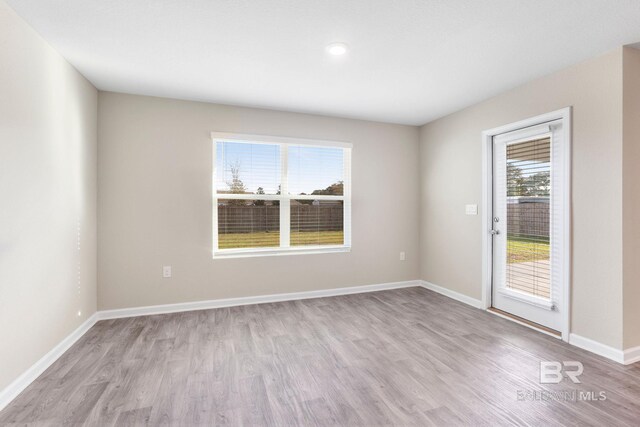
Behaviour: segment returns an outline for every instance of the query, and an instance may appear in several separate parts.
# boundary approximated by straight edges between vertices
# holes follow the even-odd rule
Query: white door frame
[[[571,203],[571,140],[572,130],[571,125],[572,107],[567,107],[562,109],[491,129],[482,132],[482,214],[482,306],[485,310],[491,307],[492,297],[491,293],[493,269],[492,239],[489,232],[493,227],[492,221],[493,215],[493,181],[492,177],[493,161],[493,137],[497,135],[540,124],[556,120],[562,120],[563,141],[566,145],[568,155],[565,156],[564,173],[564,186],[566,190],[563,203],[564,213],[564,236],[563,261],[565,265],[563,281],[563,288],[564,292],[561,310],[563,314],[562,319],[561,337],[563,341],[569,342],[570,325],[571,271]]]

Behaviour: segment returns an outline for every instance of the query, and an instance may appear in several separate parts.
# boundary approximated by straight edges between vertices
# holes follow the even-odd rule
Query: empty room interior
[[[0,425],[138,425],[365,426],[640,425],[640,155],[640,3],[636,0],[183,0],[0,0]]]

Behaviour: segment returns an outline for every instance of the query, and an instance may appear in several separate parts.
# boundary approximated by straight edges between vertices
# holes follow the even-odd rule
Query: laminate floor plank
[[[408,288],[380,292],[100,321],[0,413],[0,425],[194,426],[201,425],[329,426],[416,425],[424,426],[461,425],[488,426],[517,425],[574,426],[581,425],[640,426],[640,364],[623,366],[517,324],[421,288]],[[578,385],[566,379],[558,384],[540,384],[539,362],[577,360],[585,366]],[[601,392],[606,394],[606,401],[598,398]]]

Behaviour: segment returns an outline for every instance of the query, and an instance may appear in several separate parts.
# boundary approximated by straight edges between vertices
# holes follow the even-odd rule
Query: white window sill
[[[339,245],[341,246],[307,246],[283,248],[246,249],[229,249],[214,251],[213,254],[213,259],[241,258],[271,256],[293,255],[316,254],[333,253],[350,252],[351,248],[350,246]]]

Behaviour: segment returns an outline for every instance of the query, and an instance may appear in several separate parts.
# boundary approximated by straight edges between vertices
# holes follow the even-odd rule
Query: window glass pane
[[[219,199],[218,204],[218,249],[224,249],[266,247],[278,247],[280,243],[280,208],[279,201]]]
[[[288,177],[289,193],[293,195],[343,195],[343,157],[344,150],[340,148],[327,147],[293,146],[288,147]]]
[[[267,194],[272,195],[280,193],[280,179],[281,175],[280,164],[280,145],[225,142],[217,142],[216,147],[216,189],[218,194]]]
[[[290,215],[290,246],[323,245],[344,245],[343,209],[343,200],[291,200]]]
[[[551,156],[551,139],[545,139],[509,144],[506,149],[507,219],[507,242],[506,287],[547,299],[551,297],[550,238]]]

